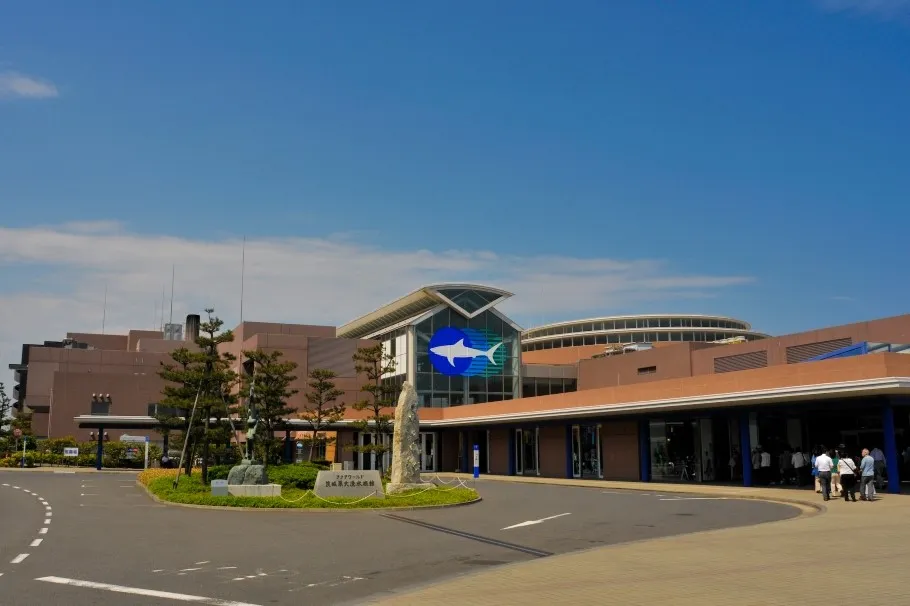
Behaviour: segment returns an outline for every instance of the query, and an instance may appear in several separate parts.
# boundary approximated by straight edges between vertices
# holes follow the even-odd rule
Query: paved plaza
[[[907,553],[905,498],[886,496],[879,503],[829,503],[825,511],[798,502],[821,504],[812,492],[555,480],[517,481],[507,478],[478,480],[482,503],[448,509],[395,511],[230,511],[186,508],[156,504],[135,484],[135,474],[2,471],[0,475],[0,515],[9,521],[0,540],[0,588],[6,604],[64,603],[68,605],[198,603],[220,606],[264,606],[268,604],[460,603],[469,604],[550,603],[697,604],[820,604],[860,588],[857,570],[864,570],[870,587],[865,604],[902,604],[897,570]],[[826,562],[826,585],[835,593],[821,595],[810,578],[819,561]],[[754,497],[790,501],[771,503]]]

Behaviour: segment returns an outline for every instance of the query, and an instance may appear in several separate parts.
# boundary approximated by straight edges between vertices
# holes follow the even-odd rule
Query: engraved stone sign
[[[323,498],[338,497],[347,497],[360,498],[370,496],[384,500],[385,496],[379,471],[375,470],[351,470],[349,471],[318,471],[314,489],[316,495]]]

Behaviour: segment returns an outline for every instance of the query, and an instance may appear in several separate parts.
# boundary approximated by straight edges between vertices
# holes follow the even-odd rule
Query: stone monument
[[[394,415],[394,429],[392,447],[391,479],[386,488],[386,493],[390,494],[427,486],[421,482],[420,471],[420,454],[419,421],[417,411],[417,395],[413,385],[406,381],[402,384],[402,389]]]

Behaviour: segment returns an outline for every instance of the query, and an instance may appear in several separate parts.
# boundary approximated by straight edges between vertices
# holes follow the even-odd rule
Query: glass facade
[[[447,307],[414,326],[415,349],[414,354],[414,381],[420,407],[443,407],[508,400],[520,397],[520,332],[493,310],[488,310],[470,319]],[[430,340],[442,329],[472,330],[482,334],[491,346],[500,343],[493,358],[493,363],[487,364],[483,372],[469,376],[443,374],[433,365],[430,352]]]

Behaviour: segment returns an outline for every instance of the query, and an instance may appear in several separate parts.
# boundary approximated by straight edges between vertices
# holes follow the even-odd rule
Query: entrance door
[[[421,450],[421,472],[436,472],[436,433],[420,432]]]
[[[515,431],[516,440],[515,438],[515,455],[516,475],[523,475],[524,471],[523,458],[524,454],[523,443],[523,432],[520,428]]]
[[[572,471],[573,477],[577,478],[581,477],[582,471],[582,466],[581,462],[582,456],[582,448],[581,431],[580,426],[576,425],[572,427]]]
[[[589,425],[579,426],[572,426],[573,477],[602,478],[600,455],[600,438],[599,425]]]
[[[388,449],[379,456],[374,452],[358,452],[359,462],[359,469],[368,470],[379,470],[379,463],[382,462],[384,470],[389,468],[390,458],[390,452]],[[359,433],[359,446],[368,446],[372,444],[373,435],[368,433]],[[381,442],[388,447],[390,441],[388,435],[381,435]]]
[[[538,434],[539,430],[536,428],[533,430],[525,430],[522,434],[523,443],[522,448],[522,452],[523,458],[522,462],[525,475],[539,475]]]

